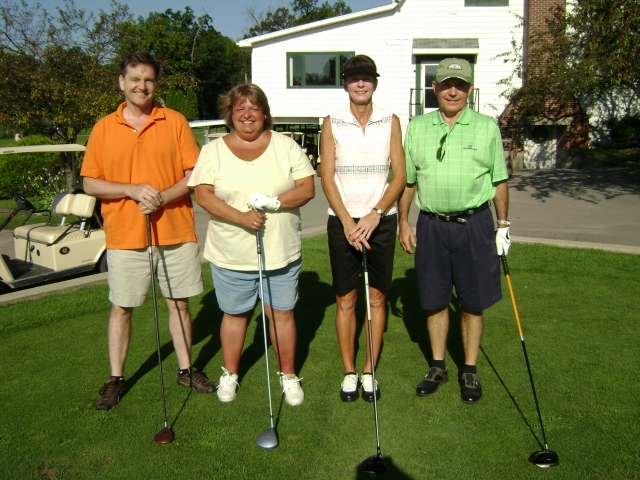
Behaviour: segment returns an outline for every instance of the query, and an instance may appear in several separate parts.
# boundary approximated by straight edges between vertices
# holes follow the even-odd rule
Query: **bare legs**
[[[337,305],[336,318],[336,329],[338,341],[344,368],[344,373],[355,372],[355,345],[356,319],[355,308],[357,297],[357,291],[355,289],[345,294],[336,296]],[[372,334],[375,359],[376,365],[379,357],[386,322],[385,299],[385,294],[374,287],[370,287],[371,313],[373,330]],[[370,354],[368,330],[368,322],[365,320],[366,356],[364,372],[372,372],[372,365]]]
[[[122,307],[112,304],[108,326],[108,336],[111,376],[123,376],[124,366],[126,360],[131,334],[131,324],[133,307]],[[169,325],[180,369],[191,367],[191,352],[192,328],[187,299],[166,299],[169,315]]]
[[[269,329],[270,337],[278,363],[280,372],[287,374],[296,372],[294,368],[297,334],[293,310],[284,311],[275,309],[265,304],[267,318],[269,319]],[[228,371],[238,373],[240,359],[246,335],[249,311],[241,314],[235,315],[225,313],[223,317],[220,332],[223,356],[225,367]]]
[[[476,365],[478,355],[483,331],[483,317],[481,312],[472,312],[468,311],[463,308],[462,313],[461,325],[462,337],[465,354],[465,364],[470,365]],[[441,309],[427,312],[427,326],[434,360],[444,360],[445,356],[447,335],[449,328],[449,313],[448,306]]]

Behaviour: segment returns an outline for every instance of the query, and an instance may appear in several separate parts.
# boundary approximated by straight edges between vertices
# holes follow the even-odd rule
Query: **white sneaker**
[[[362,396],[365,401],[370,402],[374,402],[373,395],[373,381],[372,374],[368,373],[362,373]],[[376,400],[379,400],[381,395],[377,380],[376,381]]]
[[[286,374],[278,372],[280,379],[280,383],[284,394],[286,403],[292,406],[300,405],[304,399],[304,393],[299,382],[303,379],[297,377],[295,374]]]
[[[351,402],[355,400],[359,397],[358,389],[359,385],[359,381],[357,373],[345,373],[344,379],[341,385],[341,389],[340,394],[341,400],[345,402]]]
[[[239,385],[237,381],[238,379],[238,375],[229,371],[223,367],[221,367],[223,374],[220,378],[217,390],[217,395],[220,401],[226,403],[233,401],[235,399],[236,395],[237,388]]]

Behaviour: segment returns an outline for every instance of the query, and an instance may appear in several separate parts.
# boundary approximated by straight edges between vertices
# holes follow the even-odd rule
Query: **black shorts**
[[[426,310],[438,310],[445,307],[451,302],[453,285],[461,306],[470,312],[480,312],[502,299],[500,279],[500,262],[495,247],[493,219],[490,208],[479,213],[466,218],[466,223],[450,222],[442,222],[426,214],[420,214],[417,222],[415,264],[422,308]]]
[[[343,225],[337,216],[330,215],[327,224],[328,242],[334,289],[337,294],[345,294],[357,288],[360,274],[362,270],[362,253],[350,245],[345,237]],[[368,240],[371,250],[367,251],[369,285],[383,292],[387,291],[391,288],[393,268],[395,244],[397,229],[397,214],[382,217],[379,225]],[[356,223],[360,220],[353,218]]]

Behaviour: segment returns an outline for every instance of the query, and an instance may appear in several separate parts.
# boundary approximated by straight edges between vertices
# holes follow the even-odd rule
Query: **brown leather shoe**
[[[120,381],[115,377],[111,377],[102,387],[99,391],[100,396],[96,402],[96,409],[101,410],[109,410],[119,403],[121,396],[123,395],[126,388],[125,381]]]
[[[195,367],[191,366],[190,369],[182,374],[178,371],[177,382],[178,384],[192,389],[199,393],[209,394],[215,391],[217,387],[211,380],[209,380],[205,373],[200,371]]]

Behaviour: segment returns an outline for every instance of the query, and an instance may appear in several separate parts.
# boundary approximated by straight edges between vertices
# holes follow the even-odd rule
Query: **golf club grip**
[[[502,254],[504,255],[500,255],[500,258],[504,272],[505,276],[509,275],[509,270],[506,258],[506,255]]]

